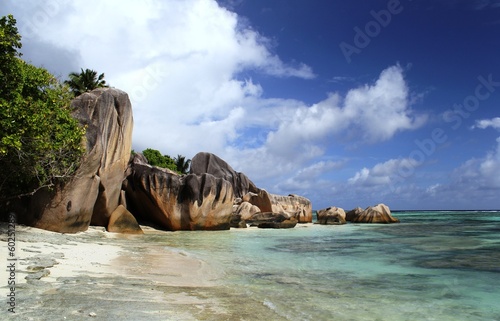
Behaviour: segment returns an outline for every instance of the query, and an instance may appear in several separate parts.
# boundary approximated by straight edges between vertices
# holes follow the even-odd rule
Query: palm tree
[[[177,169],[177,171],[183,174],[187,174],[189,170],[189,165],[190,167],[191,160],[189,159],[186,160],[185,156],[179,155],[178,154],[176,158],[174,158],[174,159]]]
[[[64,83],[68,85],[73,93],[77,96],[81,95],[85,92],[90,91],[97,88],[104,87],[108,87],[104,78],[104,73],[102,73],[98,76],[96,71],[89,69],[85,69],[81,68],[81,73],[73,72],[69,73],[69,80],[66,80]]]

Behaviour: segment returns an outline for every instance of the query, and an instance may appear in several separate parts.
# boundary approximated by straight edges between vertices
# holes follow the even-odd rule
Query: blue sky
[[[173,156],[181,154],[190,158],[200,151],[213,152],[247,175],[260,187],[277,194],[298,194],[312,199],[314,209],[337,206],[349,209],[358,206],[364,207],[382,202],[394,209],[500,209],[500,199],[500,1],[488,0],[399,0],[382,1],[270,0],[173,0],[137,2],[129,1],[80,1],[50,0],[43,2],[6,0],[0,4],[0,14],[14,13],[23,37],[23,58],[37,65],[43,65],[61,78],[83,67],[105,72],[109,84],[129,93],[134,109],[134,149],[139,151],[151,146]]]

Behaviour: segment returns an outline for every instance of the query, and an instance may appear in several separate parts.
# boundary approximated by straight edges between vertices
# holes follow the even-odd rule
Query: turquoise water
[[[209,294],[217,297],[224,308],[220,316],[220,320],[269,320],[269,315],[275,315],[276,319],[295,320],[500,320],[500,211],[478,212],[437,211],[433,212],[393,212],[403,223],[388,225],[368,225],[350,224],[339,226],[301,225],[289,230],[250,229],[215,232],[175,232],[164,236],[167,249],[176,248],[204,260],[222,273],[219,290]]]

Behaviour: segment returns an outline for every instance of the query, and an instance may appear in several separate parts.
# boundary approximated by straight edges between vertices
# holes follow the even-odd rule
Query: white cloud
[[[58,74],[67,75],[75,65],[105,73],[108,83],[129,93],[134,108],[134,148],[139,151],[150,146],[167,154],[192,156],[199,151],[213,152],[225,159],[237,170],[242,171],[265,187],[274,186],[279,189],[300,185],[301,180],[314,189],[315,184],[309,177],[321,179],[321,174],[340,166],[337,162],[321,160],[327,150],[342,143],[374,143],[389,140],[400,131],[416,129],[424,124],[426,116],[416,114],[411,108],[411,94],[404,78],[404,70],[398,65],[385,68],[374,82],[349,90],[345,95],[330,93],[326,99],[312,105],[287,97],[263,98],[266,89],[252,79],[241,79],[241,74],[249,70],[274,77],[296,77],[307,80],[315,77],[313,70],[307,64],[283,62],[271,49],[270,40],[254,30],[234,13],[220,6],[213,0],[154,0],[142,2],[110,0],[106,1],[88,0],[82,1],[50,0],[44,3],[8,0],[5,7],[16,16],[20,31],[25,33],[25,54],[36,64],[46,64],[47,57],[38,56],[38,48],[50,48],[52,57],[51,70]],[[405,160],[391,160],[386,163],[361,171],[352,178],[352,184],[377,185],[393,180],[394,176],[390,167]],[[58,56],[56,48],[64,48]]]
[[[258,151],[274,158],[274,163],[280,163],[293,162],[299,166],[312,159],[323,155],[326,149],[332,146],[339,145],[338,140],[347,143],[373,143],[387,140],[393,137],[399,131],[416,129],[425,123],[426,117],[422,115],[415,115],[410,107],[408,90],[401,67],[397,65],[384,70],[374,84],[368,84],[358,88],[350,89],[344,98],[335,93],[330,94],[327,99],[311,106],[303,104],[296,104],[290,107],[280,105],[275,107],[267,108],[267,112],[273,112],[275,121],[275,129],[268,132],[264,143]]]
[[[470,159],[453,172],[454,183],[467,190],[496,189],[500,189],[500,137],[496,139],[497,145],[495,149],[487,153],[485,157],[480,159]]]
[[[500,117],[496,117],[491,119],[477,120],[475,125],[471,128],[476,128],[485,129],[489,127],[491,127],[495,129],[500,130]]]
[[[401,158],[397,159],[391,159],[385,162],[377,164],[370,169],[366,168],[366,167],[355,173],[356,174],[347,181],[352,186],[363,188],[368,188],[380,186],[385,186],[392,189],[396,188],[396,185],[400,183],[408,177],[408,172],[414,169],[417,165],[413,159],[409,158]]]
[[[383,71],[374,85],[367,85],[350,91],[345,98],[345,107],[343,111],[349,120],[354,124],[358,124],[364,131],[362,135],[364,140],[372,142],[383,141],[390,138],[399,131],[415,129],[423,125],[426,120],[426,116],[414,116],[409,104],[409,91],[403,76],[403,71],[401,67],[397,65],[388,68]]]

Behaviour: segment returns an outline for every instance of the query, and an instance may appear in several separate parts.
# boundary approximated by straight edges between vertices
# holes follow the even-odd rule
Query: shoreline
[[[23,319],[30,320],[51,319],[55,315],[70,319],[85,317],[96,317],[109,320],[134,319],[165,320],[196,320],[195,315],[209,309],[222,309],[214,296],[201,296],[197,293],[217,288],[222,274],[207,263],[186,252],[173,250],[156,242],[150,238],[167,232],[143,226],[145,235],[128,235],[106,232],[104,228],[91,226],[87,231],[74,234],[62,234],[16,224],[15,231],[16,240],[15,303],[15,315],[23,315]],[[9,270],[2,269],[0,291],[4,299],[10,290],[7,284]],[[2,241],[7,241],[7,223],[1,222],[0,227]],[[3,248],[0,257],[4,265],[7,261],[7,248]],[[9,313],[7,304],[2,304],[1,315]]]

